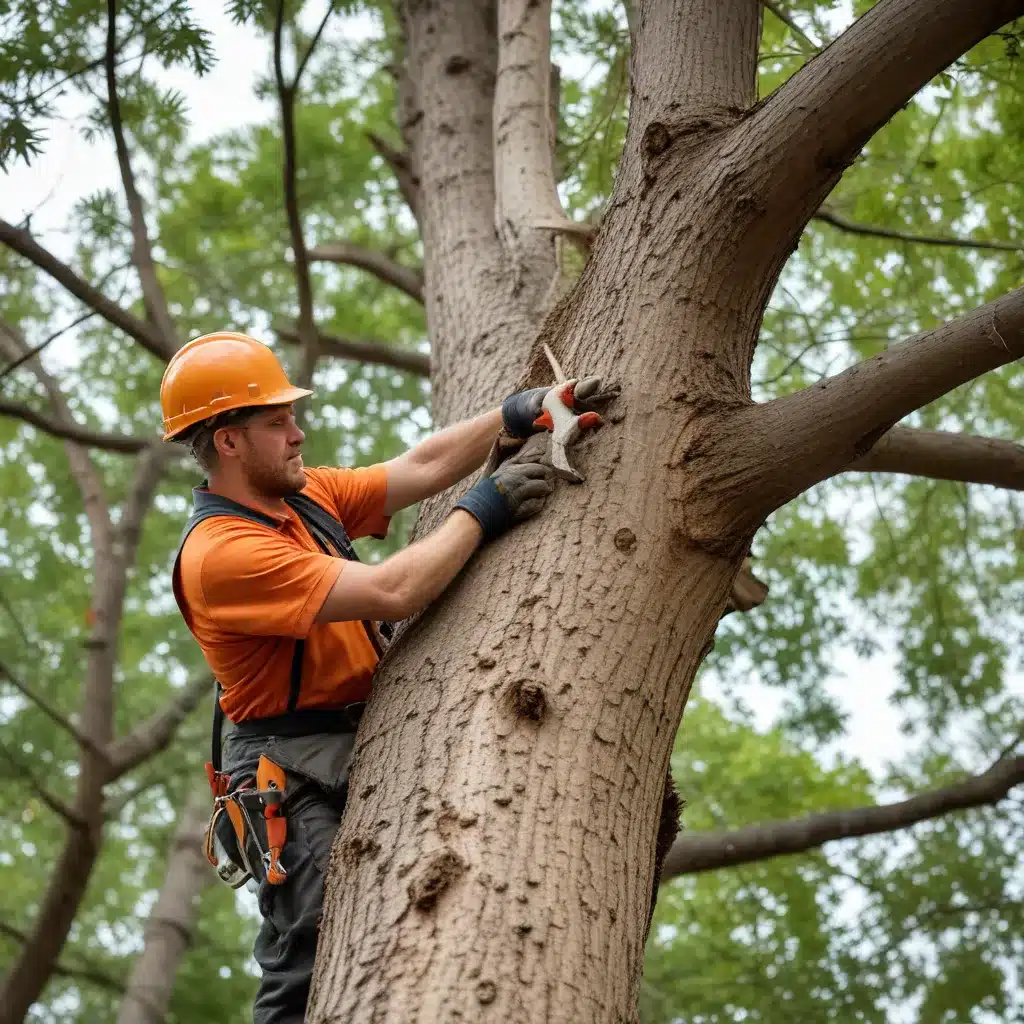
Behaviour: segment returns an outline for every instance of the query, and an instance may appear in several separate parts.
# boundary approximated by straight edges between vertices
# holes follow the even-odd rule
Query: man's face
[[[306,436],[296,423],[292,406],[278,406],[255,412],[241,428],[228,428],[238,430],[238,450],[242,472],[250,486],[257,492],[271,498],[283,498],[299,493],[305,485],[306,480],[301,455],[301,445]]]

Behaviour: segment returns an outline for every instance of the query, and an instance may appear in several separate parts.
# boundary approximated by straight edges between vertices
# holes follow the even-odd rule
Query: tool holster
[[[206,763],[206,772],[215,803],[204,837],[204,853],[222,880],[233,888],[238,888],[254,877],[263,877],[269,884],[278,885],[287,880],[287,873],[281,863],[281,857],[287,838],[286,801],[302,783],[295,779],[289,788],[289,778],[284,769],[265,755],[260,755],[255,779],[246,779],[237,788],[230,789],[231,776],[214,768],[212,762]],[[253,869],[254,860],[262,869],[258,874]]]

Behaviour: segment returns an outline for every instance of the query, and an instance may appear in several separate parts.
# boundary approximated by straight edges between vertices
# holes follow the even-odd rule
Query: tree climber
[[[554,486],[551,468],[541,462],[498,460],[498,432],[505,455],[537,429],[546,387],[517,392],[496,409],[441,431],[388,462],[364,468],[304,468],[300,451],[305,435],[296,422],[292,405],[313,392],[292,386],[270,347],[240,333],[219,332],[191,340],[170,359],[160,389],[166,440],[187,444],[207,479],[193,491],[193,507],[174,561],[173,586],[179,609],[217,681],[212,761],[206,767],[215,803],[207,833],[207,855],[223,879],[236,887],[255,878],[262,923],[253,951],[263,975],[254,1006],[254,1024],[299,1024],[303,1021],[314,962],[325,871],[345,804],[355,732],[392,622],[418,613],[439,596],[480,546],[541,509]],[[487,460],[487,470],[436,530],[375,566],[358,562],[349,538],[385,536],[393,513],[447,489],[479,468]],[[581,409],[599,400],[600,378],[587,378],[575,386]],[[234,724],[221,752],[223,716]]]

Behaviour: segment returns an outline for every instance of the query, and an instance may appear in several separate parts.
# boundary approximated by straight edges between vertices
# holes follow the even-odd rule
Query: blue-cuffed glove
[[[554,474],[550,466],[535,462],[513,463],[502,464],[493,474],[480,480],[455,506],[471,514],[481,525],[484,542],[492,540],[503,533],[516,523],[539,512],[554,488]]]

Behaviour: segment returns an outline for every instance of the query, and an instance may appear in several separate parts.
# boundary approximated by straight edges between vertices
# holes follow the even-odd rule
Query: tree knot
[[[433,909],[442,893],[467,870],[467,863],[451,849],[444,849],[430,856],[415,879],[410,883],[407,889],[412,905],[419,910],[425,912]]]
[[[547,700],[546,691],[543,685],[529,678],[522,678],[514,681],[509,688],[507,699],[511,712],[518,718],[524,718],[539,723],[544,717],[547,707]]]

